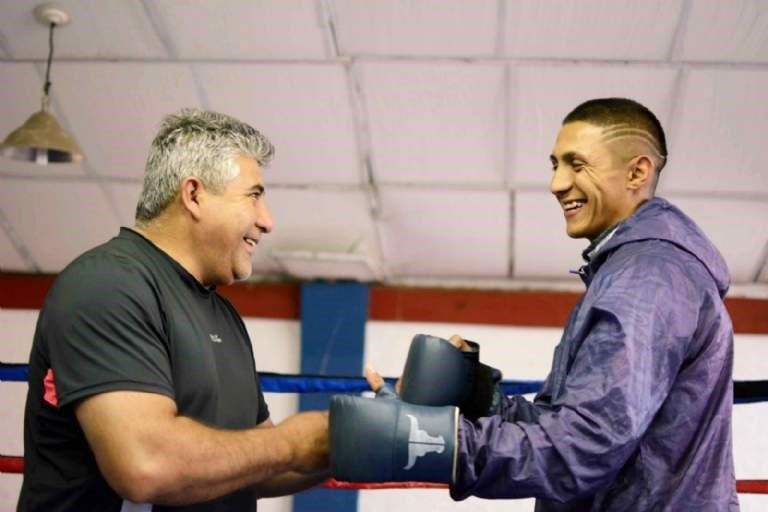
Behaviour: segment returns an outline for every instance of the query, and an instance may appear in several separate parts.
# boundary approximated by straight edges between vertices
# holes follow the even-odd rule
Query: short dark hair
[[[600,126],[610,126],[618,124],[627,124],[633,128],[644,130],[649,134],[657,150],[662,157],[658,169],[659,173],[664,166],[668,157],[665,133],[660,122],[653,112],[643,105],[631,99],[614,97],[588,100],[575,108],[564,118],[562,124],[581,121]]]

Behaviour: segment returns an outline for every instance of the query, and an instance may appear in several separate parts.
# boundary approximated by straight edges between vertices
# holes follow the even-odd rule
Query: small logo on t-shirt
[[[209,334],[210,340],[215,343],[222,343],[222,340],[218,334]]]

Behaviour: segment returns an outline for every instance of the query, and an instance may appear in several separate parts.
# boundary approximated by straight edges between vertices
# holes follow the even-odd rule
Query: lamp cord
[[[54,47],[54,40],[53,35],[56,24],[54,23],[50,23],[49,38],[49,52],[47,61],[45,81],[44,88],[44,96],[47,97],[49,96],[49,91],[51,86],[50,77],[50,71],[52,62]]]

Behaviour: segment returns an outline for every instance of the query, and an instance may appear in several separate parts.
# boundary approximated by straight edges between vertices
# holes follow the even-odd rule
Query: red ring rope
[[[339,489],[356,490],[360,489],[369,490],[396,489],[414,489],[418,488],[431,489],[448,489],[448,484],[424,482],[400,482],[356,483],[338,481],[334,479],[330,479],[323,483],[322,487],[332,489]]]
[[[323,487],[333,489],[362,490],[403,489],[447,489],[448,485],[435,483],[421,482],[392,482],[370,483],[358,483],[342,482],[332,479],[323,483]],[[737,492],[744,494],[768,494],[768,480],[739,480],[736,484]],[[24,465],[24,457],[0,455],[0,473],[16,474],[23,473]]]

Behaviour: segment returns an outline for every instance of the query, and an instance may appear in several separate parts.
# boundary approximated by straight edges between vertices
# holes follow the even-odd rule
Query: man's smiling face
[[[632,195],[628,189],[628,173],[627,162],[614,151],[611,143],[604,138],[604,128],[586,122],[578,121],[563,125],[558,135],[550,158],[553,171],[550,188],[563,209],[566,222],[566,231],[571,238],[586,238],[591,241],[598,237],[603,231],[631,215],[635,207]]]

